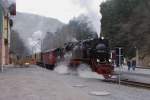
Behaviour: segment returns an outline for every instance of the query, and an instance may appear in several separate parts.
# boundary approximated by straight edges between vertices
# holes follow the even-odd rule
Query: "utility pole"
[[[122,59],[121,49],[123,48],[119,48],[119,84],[120,86],[121,76],[121,68],[122,64],[121,57]]]
[[[123,49],[121,47],[117,47],[116,49],[116,53],[117,61],[118,64],[117,64],[119,68],[119,71],[118,82],[120,86],[121,78],[121,73],[122,63],[123,53]]]
[[[136,48],[136,64],[139,65],[139,51],[137,47]]]
[[[41,41],[40,42],[40,46],[41,52],[40,50],[41,54],[41,61],[42,61],[45,68],[46,68],[46,66],[42,56],[42,52],[43,44],[42,46],[43,42],[43,39],[41,38],[37,40]]]
[[[34,47],[35,49],[36,44],[32,46],[32,55],[33,55],[35,51]]]

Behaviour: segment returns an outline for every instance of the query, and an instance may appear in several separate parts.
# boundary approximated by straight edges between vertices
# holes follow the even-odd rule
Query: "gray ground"
[[[4,73],[0,73],[0,100],[150,100],[150,90],[138,89],[132,87],[120,86],[112,84],[104,83],[97,79],[93,79],[81,78],[77,76],[73,75],[59,75],[58,73],[37,67],[38,66],[32,66],[29,68],[10,68],[4,69]],[[106,96],[95,96],[88,94],[92,91],[107,91],[111,93],[110,95]],[[80,84],[85,85],[85,87],[74,87],[72,86],[77,85]]]
[[[133,80],[139,82],[150,83],[150,69],[142,69],[136,68],[136,70],[135,71],[131,70],[129,72],[127,66],[123,66],[122,70],[121,68],[122,78],[128,78],[128,80]],[[114,69],[116,70],[116,73],[119,73],[119,68]]]

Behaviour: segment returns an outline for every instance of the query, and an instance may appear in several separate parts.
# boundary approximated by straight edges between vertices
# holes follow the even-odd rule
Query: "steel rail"
[[[122,85],[135,87],[140,88],[149,89],[150,91],[150,83],[145,83],[141,82],[131,81],[127,79],[123,79],[125,80],[121,80],[120,83]],[[106,82],[118,84],[119,80],[118,82],[118,79],[112,79],[108,80],[103,80],[101,81]]]

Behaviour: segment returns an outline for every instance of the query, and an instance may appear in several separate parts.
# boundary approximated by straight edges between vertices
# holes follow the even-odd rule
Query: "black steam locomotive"
[[[80,64],[85,63],[89,65],[90,65],[91,70],[98,73],[99,74],[103,75],[106,79],[110,78],[112,76],[114,68],[110,62],[109,63],[110,56],[110,52],[108,40],[99,38],[95,39],[90,39],[77,42],[71,42],[65,43],[65,44],[63,48],[56,48],[52,50],[50,50],[46,52],[39,53],[39,54],[35,56],[35,62],[37,62],[41,64],[47,68],[52,70],[58,62],[66,60],[65,59],[66,54],[71,54],[68,65],[71,68],[77,68]]]
[[[72,52],[72,56],[70,60],[70,64],[68,65],[73,66],[77,66],[82,63],[84,63],[89,64],[92,70],[93,71],[98,72],[96,73],[101,74],[106,78],[110,78],[112,75],[114,68],[110,62],[109,61],[110,57],[110,53],[109,44],[108,40],[99,38],[98,39],[94,39],[86,40],[74,43],[73,41],[71,44],[71,42],[66,45],[65,49],[66,53],[70,51]]]

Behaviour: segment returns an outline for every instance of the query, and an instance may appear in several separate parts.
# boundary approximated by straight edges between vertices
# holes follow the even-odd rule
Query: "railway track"
[[[150,83],[146,83],[138,82],[127,80],[121,80],[121,84],[131,86],[137,87],[141,88],[150,89]]]
[[[122,85],[130,86],[140,88],[149,89],[150,91],[150,83],[145,83],[139,82],[131,81],[127,79],[123,80],[121,80],[120,83]],[[119,81],[116,79],[113,79],[109,80],[103,80],[104,82],[108,82],[112,83],[119,84]]]
[[[135,68],[144,69],[150,69],[150,67],[137,67]]]

